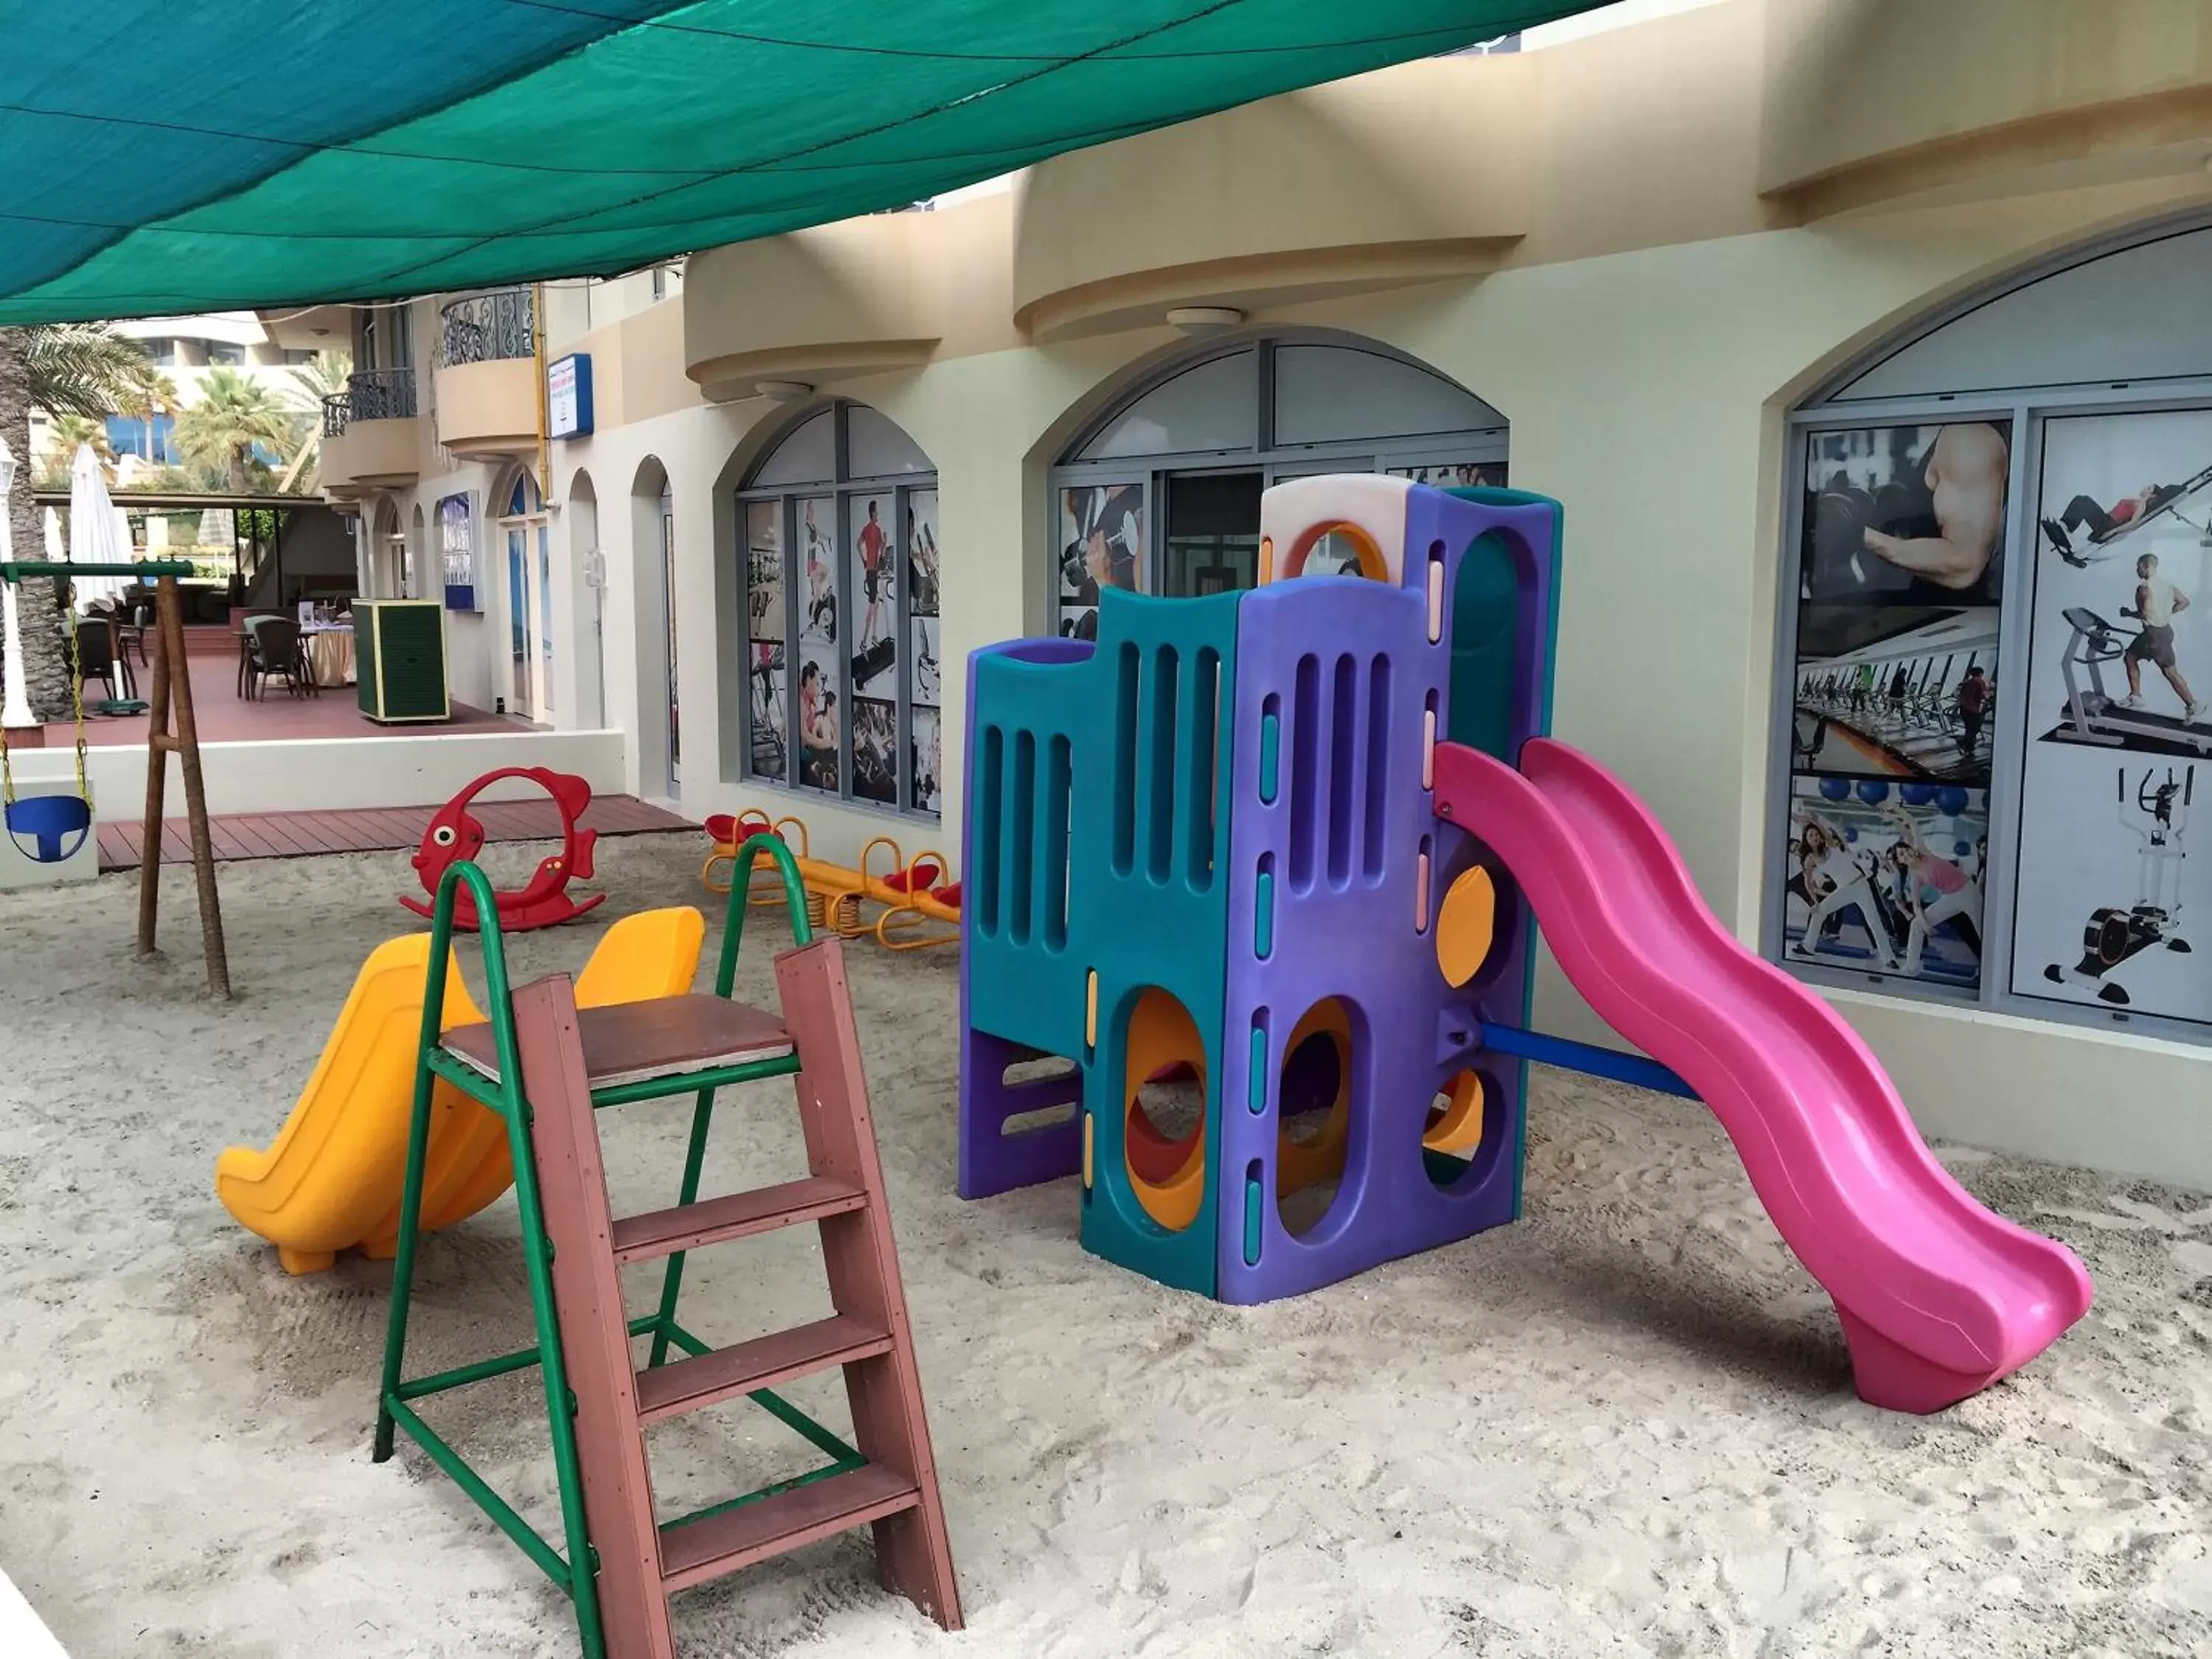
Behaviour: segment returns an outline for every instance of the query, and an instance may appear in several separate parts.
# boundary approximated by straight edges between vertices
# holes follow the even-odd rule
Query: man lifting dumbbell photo
[[[1919,603],[1994,602],[2001,577],[1996,561],[2002,535],[2009,457],[2007,428],[1985,422],[1939,427],[1923,442],[1928,428],[1900,428],[1880,434],[1819,434],[1812,473],[1820,473],[1821,439],[1892,439],[1893,456],[1888,467],[1871,457],[1835,469],[1809,502],[1804,598],[1832,601],[1856,598]],[[1892,476],[1869,489],[1884,470]]]

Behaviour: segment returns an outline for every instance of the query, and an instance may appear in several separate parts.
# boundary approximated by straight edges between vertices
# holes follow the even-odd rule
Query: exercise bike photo
[[[2070,970],[2056,962],[2045,968],[2045,978],[2056,984],[2096,985],[2096,998],[2113,1006],[2129,1006],[2133,1000],[2128,989],[2111,975],[2124,963],[2155,948],[2189,954],[2193,947],[2179,934],[2182,867],[2186,855],[2183,842],[2193,789],[2193,764],[2177,779],[2171,766],[2159,782],[2154,768],[2146,768],[2130,803],[2128,769],[2118,769],[2119,820],[2123,827],[2139,838],[2139,891],[2132,906],[2096,908],[2083,929],[2083,956]]]

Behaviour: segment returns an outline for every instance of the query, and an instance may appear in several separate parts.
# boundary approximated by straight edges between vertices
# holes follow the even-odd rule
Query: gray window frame
[[[1120,389],[1072,438],[1046,476],[1048,524],[1057,526],[1063,489],[1139,482],[1147,486],[1145,592],[1158,592],[1166,551],[1168,481],[1171,477],[1261,471],[1264,488],[1290,477],[1333,471],[1381,472],[1395,466],[1510,463],[1510,424],[1447,433],[1282,445],[1276,441],[1274,351],[1283,346],[1331,346],[1389,358],[1455,385],[1431,365],[1370,339],[1320,330],[1271,330],[1262,334],[1235,336],[1179,354]],[[1209,361],[1248,350],[1257,350],[1255,446],[1079,460],[1082,450],[1127,410],[1161,386]],[[1049,632],[1059,633],[1063,626],[1059,576],[1060,546],[1048,535],[1047,618]]]
[[[2212,1024],[2124,1008],[2095,1006],[2016,993],[2012,989],[2024,775],[2035,717],[2027,702],[2045,424],[2050,417],[2212,410],[2212,374],[2139,383],[2117,381],[2012,387],[1893,398],[1844,400],[1837,395],[1878,365],[1966,313],[2070,268],[2206,225],[2202,216],[2185,222],[2163,221],[2074,246],[1924,315],[1847,366],[1786,418],[1782,524],[1758,935],[1759,953],[1807,984],[1911,1002],[2212,1047]],[[1989,788],[1989,860],[1984,889],[1980,984],[1972,991],[1876,971],[1848,969],[1796,960],[1787,955],[1784,931],[1800,578],[1802,549],[1805,449],[1814,433],[1905,424],[1937,424],[1984,419],[2012,423],[1997,655],[1999,690]]]
[[[794,432],[826,406],[817,403],[794,411],[748,470],[747,483],[735,491],[736,580],[735,639],[750,672],[748,508],[760,502],[778,503],[784,592],[784,703],[792,727],[786,736],[784,778],[755,773],[752,764],[751,708],[748,677],[739,675],[737,714],[740,776],[749,784],[784,791],[795,800],[822,799],[854,810],[927,825],[941,823],[941,814],[910,805],[914,716],[910,584],[907,580],[908,503],[915,492],[936,492],[941,515],[943,501],[936,470],[859,477],[849,473],[848,414],[855,400],[833,400],[833,478],[755,486],[750,482]],[[890,543],[895,586],[896,799],[889,804],[857,795],[854,789],[856,713],[852,659],[858,618],[849,536],[851,501],[872,495],[890,495],[893,502]],[[797,733],[802,580],[799,519],[802,502],[826,499],[831,502],[834,583],[838,609],[837,657],[844,707],[840,726],[837,787],[834,792],[803,783],[797,777],[804,751]]]

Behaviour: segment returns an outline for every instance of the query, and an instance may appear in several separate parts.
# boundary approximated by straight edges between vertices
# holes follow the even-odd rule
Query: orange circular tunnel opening
[[[1206,1173],[1205,1112],[1207,1076],[1204,1042],[1190,1013],[1172,994],[1155,987],[1143,989],[1129,1017],[1125,1042],[1124,1165],[1133,1192],[1148,1217],[1164,1228],[1179,1232],[1192,1225],[1202,1205]],[[1170,1133],[1155,1121],[1143,1097],[1146,1087],[1194,1080],[1201,1103],[1195,1120],[1187,1130]]]

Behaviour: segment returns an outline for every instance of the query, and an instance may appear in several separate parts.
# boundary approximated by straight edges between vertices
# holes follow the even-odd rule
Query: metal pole
[[[1480,1048],[1696,1100],[1701,1097],[1677,1074],[1656,1060],[1571,1040],[1486,1022],[1478,1030]]]
[[[530,294],[533,368],[536,386],[537,431],[541,505],[548,513],[555,507],[554,491],[550,458],[550,416],[543,283],[532,286]]]

